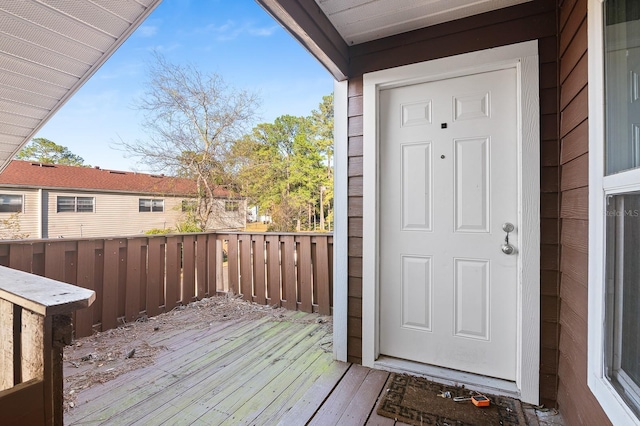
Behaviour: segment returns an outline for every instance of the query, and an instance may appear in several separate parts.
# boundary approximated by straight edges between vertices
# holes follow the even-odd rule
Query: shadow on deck
[[[395,424],[394,420],[378,417],[374,412],[376,401],[383,388],[389,373],[333,360],[331,318],[247,304],[234,299],[214,298],[148,320],[79,340],[65,352],[65,397],[74,407],[65,412],[65,424],[130,424],[267,425],[301,425],[305,424],[332,425]],[[137,349],[129,359],[131,349]]]

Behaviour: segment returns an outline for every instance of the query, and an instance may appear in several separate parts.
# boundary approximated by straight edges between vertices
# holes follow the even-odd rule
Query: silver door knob
[[[512,245],[508,243],[506,243],[501,246],[501,248],[502,252],[507,255],[511,255],[515,253],[515,247]]]
[[[515,227],[515,226],[511,223],[505,222],[507,223],[503,223],[502,228],[506,233],[505,241],[503,245],[502,243],[501,249],[503,253],[507,255],[511,255],[515,253],[516,249],[513,245],[509,243],[509,233],[514,231]]]

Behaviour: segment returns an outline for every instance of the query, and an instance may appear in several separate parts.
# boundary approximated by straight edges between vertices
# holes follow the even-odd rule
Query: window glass
[[[75,197],[71,197],[59,196],[57,198],[57,211],[58,213],[63,212],[75,212]]]
[[[152,200],[152,211],[155,212],[163,212],[164,210],[164,200],[158,199],[154,199],[156,200]]]
[[[225,201],[225,211],[228,212],[238,212],[239,210],[239,202],[237,201]]]
[[[640,3],[636,0],[607,0],[605,4],[604,46],[606,111],[605,172],[608,175],[640,167]]]
[[[57,213],[72,212],[94,212],[94,197],[84,197],[62,196],[57,196]]]
[[[160,199],[139,199],[139,212],[164,212],[164,200]]]
[[[23,199],[22,195],[18,195],[0,194],[0,213],[18,213],[22,212]]]
[[[605,334],[606,350],[605,357],[607,377],[620,394],[638,415],[640,415],[640,268],[638,242],[640,238],[640,192],[610,196],[607,199],[606,236],[606,250],[607,254],[606,265],[606,326]]]
[[[77,197],[76,202],[77,200],[77,212],[93,212],[94,210],[94,198],[90,197]]]

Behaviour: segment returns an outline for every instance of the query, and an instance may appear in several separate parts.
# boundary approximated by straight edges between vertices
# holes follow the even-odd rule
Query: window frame
[[[141,213],[164,213],[164,199],[150,198],[139,198],[139,202],[138,205],[139,209],[138,212]],[[149,202],[149,210],[141,210],[142,206],[141,204],[144,200]],[[161,207],[160,211],[155,209],[157,203],[158,203],[162,206]]]
[[[240,211],[240,201],[238,200],[225,200],[224,205],[224,209],[226,213],[239,213]],[[228,206],[236,206],[234,207],[228,208]]]
[[[605,341],[606,293],[605,269],[606,265],[606,199],[608,195],[622,194],[640,190],[640,169],[633,169],[606,176],[605,171],[605,110],[604,37],[604,0],[588,0],[588,83],[589,105],[589,226],[588,307],[588,362],[587,381],[590,389],[613,424],[640,424],[639,420],[606,377]]]
[[[83,196],[58,195],[57,195],[56,198],[56,214],[65,213],[95,213],[96,204],[95,201],[95,197]],[[73,199],[73,211],[60,211],[60,198]],[[91,200],[91,210],[89,211],[80,210],[78,207],[79,205],[78,200],[80,199]]]
[[[0,211],[0,214],[12,214],[23,213],[25,209],[24,202],[25,204],[25,199],[24,195],[20,194],[0,193],[0,197],[19,197],[20,199],[20,210],[18,211]],[[12,204],[5,204],[1,202],[0,201],[0,206],[4,206],[5,205],[9,206]]]

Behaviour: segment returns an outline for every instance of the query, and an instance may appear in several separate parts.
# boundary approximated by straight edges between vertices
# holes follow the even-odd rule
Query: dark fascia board
[[[338,32],[314,0],[255,0],[261,6],[312,54],[339,82],[348,79],[349,57],[349,48]]]

